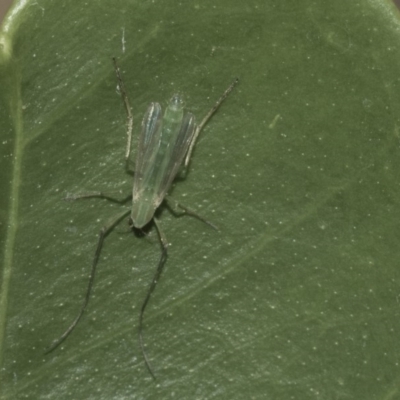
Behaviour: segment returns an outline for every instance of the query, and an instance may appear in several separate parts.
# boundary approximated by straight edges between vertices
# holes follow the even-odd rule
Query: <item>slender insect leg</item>
[[[155,375],[145,351],[142,331],[143,325],[143,318],[146,307],[161,275],[165,262],[167,258],[167,253],[168,243],[166,238],[160,227],[159,221],[155,218],[153,218],[158,234],[160,240],[161,250],[161,254],[159,262],[146,296],[141,308],[139,318],[139,326],[138,330],[140,347],[147,367],[153,379],[156,379]]]
[[[121,95],[127,115],[127,142],[125,154],[126,170],[129,171],[129,158],[131,150],[132,135],[133,123],[133,117],[128,97],[122,78],[119,68],[116,61],[116,59],[114,56],[113,61],[118,83],[119,90]]]
[[[225,91],[212,108],[203,119],[199,125],[197,126],[188,150],[185,160],[185,167],[187,167],[189,163],[192,152],[198,137],[201,131],[205,125],[208,121],[218,109],[222,103],[227,97],[239,81],[237,77]]]
[[[216,230],[219,230],[218,227],[211,222],[201,216],[194,211],[181,204],[175,200],[170,197],[167,198],[163,201],[166,201],[168,206],[174,214],[185,214],[196,218],[203,222],[211,227]]]
[[[45,351],[46,354],[51,352],[56,348],[69,336],[76,326],[81,318],[88,304],[95,276],[96,269],[101,251],[103,244],[105,238],[116,225],[125,217],[130,213],[130,210],[125,210],[124,212],[120,213],[114,218],[107,223],[100,231],[97,246],[92,263],[91,271],[89,276],[89,280],[85,297],[83,303],[79,312],[77,316],[66,330],[58,339],[54,340],[50,347]]]
[[[123,204],[125,203],[132,198],[132,195],[129,195],[122,199],[117,199],[119,198],[114,197],[114,195],[118,195],[122,193],[120,191],[112,192],[104,193],[106,192],[98,192],[92,191],[94,192],[87,192],[75,194],[68,194],[65,198],[66,201],[71,201],[90,198],[101,198],[106,199],[115,203]]]

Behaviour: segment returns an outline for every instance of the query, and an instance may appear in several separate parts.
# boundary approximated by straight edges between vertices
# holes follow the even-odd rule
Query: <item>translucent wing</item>
[[[155,211],[163,200],[171,184],[177,173],[192,140],[195,130],[195,120],[192,114],[183,115],[183,102],[177,94],[171,100],[162,118],[161,113],[161,107],[156,103],[150,104],[142,124],[142,131],[139,143],[133,189],[131,219],[135,227],[140,228],[146,225],[153,217]]]
[[[161,204],[161,202],[164,198],[178,172],[180,167],[192,141],[196,127],[194,114],[188,113],[184,116],[180,130],[172,149],[171,156],[168,163],[157,194]]]
[[[148,108],[142,122],[142,128],[136,156],[136,164],[134,174],[134,192],[139,193],[143,187],[147,185],[148,177],[152,176],[152,171],[154,167],[154,161],[160,144],[160,140],[162,129],[162,111],[159,103],[151,103]]]

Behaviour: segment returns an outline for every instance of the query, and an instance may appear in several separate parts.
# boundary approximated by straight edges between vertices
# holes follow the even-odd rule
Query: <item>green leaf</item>
[[[400,95],[400,15],[389,1],[308,0],[231,2],[227,0],[194,2],[80,1],[20,1],[15,3],[0,31],[0,245],[1,269],[0,328],[1,399],[169,399],[394,399],[399,397],[400,331],[399,301]],[[237,75],[240,79],[239,85],[208,124],[198,142],[187,177],[177,180],[171,195],[220,227],[218,233],[193,218],[174,218],[165,207],[160,209],[161,224],[170,244],[167,266],[147,308],[144,321],[145,346],[158,380],[154,382],[145,367],[137,339],[138,315],[160,255],[155,229],[142,239],[134,236],[124,222],[109,235],[103,250],[89,307],[78,326],[60,348],[45,356],[44,350],[67,328],[82,304],[99,229],[120,210],[120,205],[100,200],[62,201],[66,194],[94,190],[131,192],[132,178],[124,172],[125,116],[110,58],[117,56],[133,108],[136,138],[145,109],[152,100],[165,104],[175,91],[185,95],[187,108],[200,119]]]

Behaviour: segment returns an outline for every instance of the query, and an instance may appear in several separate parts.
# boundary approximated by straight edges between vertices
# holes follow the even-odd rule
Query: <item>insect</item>
[[[146,365],[151,375],[155,380],[155,375],[145,351],[142,332],[144,312],[162,272],[167,256],[168,242],[154,213],[163,201],[167,201],[165,197],[182,165],[188,167],[195,143],[202,129],[236,85],[239,79],[235,79],[200,123],[196,125],[194,114],[183,112],[183,101],[180,95],[175,94],[170,101],[163,115],[160,103],[151,103],[148,108],[143,119],[136,160],[132,195],[127,198],[132,200],[132,205],[130,209],[125,209],[104,225],[99,234],[97,245],[93,259],[87,288],[83,303],[76,317],[62,335],[53,342],[46,353],[53,351],[71,334],[83,315],[88,304],[102,247],[105,239],[117,224],[130,214],[129,224],[132,229],[141,229],[153,222],[156,228],[160,242],[161,254],[158,265],[140,310],[138,330],[140,348]],[[129,101],[118,65],[114,57],[113,61],[119,89],[127,116],[127,144],[125,154],[125,169],[129,172],[129,162],[132,140],[133,118]],[[101,192],[92,192],[68,197],[73,200],[92,197],[111,199],[113,197]],[[174,202],[175,207],[180,209],[183,213],[193,216],[214,227],[213,225],[192,211],[178,203]]]

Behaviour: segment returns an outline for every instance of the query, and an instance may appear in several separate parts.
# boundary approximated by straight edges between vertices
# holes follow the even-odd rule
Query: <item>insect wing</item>
[[[162,130],[162,111],[159,103],[151,103],[148,108],[142,122],[142,128],[136,158],[136,163],[134,175],[134,187],[137,192],[140,192],[144,185],[146,185],[145,178],[151,176],[154,165],[154,159],[156,156],[160,142],[160,138]]]
[[[195,122],[195,118],[193,114],[188,113],[184,116],[179,133],[174,144],[170,159],[160,184],[158,193],[158,198],[162,201],[166,194],[174,179],[178,172],[184,158],[193,139],[194,134],[196,126]]]

